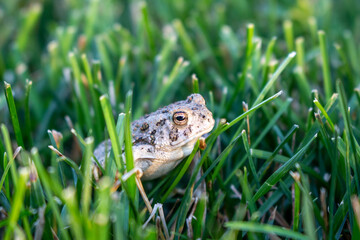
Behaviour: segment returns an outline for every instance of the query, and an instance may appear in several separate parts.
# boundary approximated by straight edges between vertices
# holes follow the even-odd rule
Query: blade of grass
[[[285,68],[296,55],[296,52],[291,52],[280,65],[276,70],[272,76],[262,90],[256,99],[253,104],[253,106],[256,105],[262,101],[265,97],[265,96],[273,86],[275,82],[279,76]]]
[[[205,224],[204,222],[206,218],[205,218],[207,202],[207,198],[205,193],[203,193],[200,197],[194,214],[194,218],[192,226],[193,226],[193,233],[194,239],[200,239],[203,234],[205,226]]]
[[[146,2],[141,2],[140,11],[141,9],[142,17],[142,22],[145,28],[145,30],[147,34],[147,38],[146,38],[149,44],[150,52],[152,53],[151,55],[153,56],[156,49],[155,48],[155,43],[154,41],[152,29],[151,29],[149,16],[148,9]]]
[[[33,3],[28,9],[27,7],[25,12],[23,12],[24,16],[23,22],[20,29],[19,30],[18,35],[16,39],[16,43],[20,51],[25,51],[27,47],[30,42],[28,36],[32,36],[31,32],[36,28],[38,20],[39,20],[42,12],[42,5],[39,3]]]
[[[70,220],[69,222],[70,226],[70,230],[71,230],[73,234],[71,235],[77,240],[84,239],[83,235],[82,224],[81,218],[82,216],[80,212],[76,197],[76,193],[74,188],[72,187],[68,187],[62,191],[62,194],[64,198],[66,206],[67,207]]]
[[[300,217],[300,198],[301,196],[299,184],[297,182],[301,181],[300,180],[300,175],[296,172],[297,173],[293,173],[290,171],[291,176],[293,177],[295,181],[292,188],[293,190],[293,229],[296,233],[299,229]]]
[[[3,155],[5,152],[4,143],[3,145],[3,141],[0,136],[0,156],[4,156]]]
[[[316,234],[316,229],[314,215],[313,203],[309,190],[310,189],[309,184],[308,177],[303,174],[299,165],[298,164],[297,168],[300,173],[302,184],[298,183],[300,188],[302,192],[302,211],[303,221],[305,232],[308,236],[308,239],[312,239],[313,240],[317,239]]]
[[[294,125],[289,131],[288,133],[276,148],[271,155],[265,162],[259,171],[260,176],[259,180],[261,180],[264,176],[266,174],[267,170],[277,154],[292,137],[295,132],[299,129],[299,127],[298,125]]]
[[[8,198],[10,197],[10,192],[8,178],[8,172],[11,167],[13,167],[15,158],[11,158],[6,165],[2,174],[0,182],[0,188],[1,190],[5,181],[5,191]],[[4,157],[4,163],[5,163],[7,158],[7,154],[5,152]],[[16,186],[15,183],[14,185]]]
[[[199,141],[197,141],[191,154],[190,154],[181,170],[173,181],[171,185],[167,190],[163,196],[162,195],[161,201],[162,203],[165,202],[165,201],[176,186],[183,176],[190,165],[195,155],[198,150],[199,145]]]
[[[283,29],[287,46],[289,52],[292,52],[294,49],[294,41],[293,26],[292,22],[289,20],[285,20],[283,23]]]
[[[354,169],[354,176],[356,180],[356,183],[357,191],[360,192],[360,161],[357,154],[356,153],[357,145],[353,132],[351,124],[350,119],[348,108],[347,106],[348,106],[345,93],[342,83],[339,80],[337,83],[337,92],[339,93],[341,106],[340,108],[344,121],[345,129],[347,134],[348,141],[350,141],[351,147],[351,154],[353,155],[354,159],[353,167]]]
[[[97,37],[95,41],[96,41],[96,45],[101,59],[102,65],[104,67],[104,71],[107,79],[109,80],[113,80],[114,79],[113,74],[113,69],[110,57],[108,52],[106,49],[104,41],[104,36],[101,36],[101,35]]]
[[[341,44],[335,43],[334,46],[337,51],[342,62],[344,66],[346,72],[349,79],[347,86],[346,86],[348,91],[352,91],[356,85],[355,81],[355,77],[353,73],[348,59],[346,55],[342,46]]]
[[[281,104],[281,105],[280,109],[278,109],[275,115],[273,115],[269,122],[261,132],[259,136],[255,139],[252,144],[252,148],[255,148],[264,138],[269,131],[273,128],[275,124],[286,110],[288,110],[288,108],[292,102],[293,100],[292,98],[288,98],[285,103]]]
[[[311,99],[311,90],[308,79],[307,80],[303,69],[304,68],[302,68],[298,66],[294,68],[294,74],[297,81],[297,85],[299,86],[299,90],[302,97],[300,98],[308,105],[310,105]]]
[[[188,68],[189,64],[190,63],[186,61],[181,57],[180,56],[175,64],[169,76],[166,80],[166,81],[161,88],[160,91],[156,97],[153,104],[155,109],[159,107],[165,96],[169,94],[170,89],[174,88],[174,85],[178,83],[183,80],[184,74],[184,73]]]
[[[248,183],[247,174],[247,170],[245,166],[244,171],[244,173],[242,173],[239,169],[237,173],[242,190],[242,194],[245,196],[246,202],[249,206],[250,214],[254,214],[256,212],[256,208],[255,204],[253,200],[253,195],[250,189],[250,187]]]
[[[115,81],[115,90],[117,98],[116,98],[118,103],[119,102],[122,96],[121,91],[121,86],[124,72],[125,66],[125,65],[127,62],[128,61],[126,56],[122,56],[119,60],[118,64],[118,68]]]
[[[255,166],[254,161],[251,155],[251,152],[249,144],[247,137],[246,131],[244,129],[241,134],[243,141],[244,145],[247,155],[249,162],[250,169],[258,187],[260,187],[260,184],[258,176],[256,170]],[[247,176],[244,177],[247,178]]]
[[[215,131],[210,135],[213,136],[218,136],[217,134],[221,135],[220,134],[228,129],[241,120],[249,115],[250,115],[259,108],[265,104],[268,103],[276,98],[281,95],[282,92],[281,91],[276,94],[250,109],[238,117],[234,119],[234,120],[227,124],[222,127],[221,131],[216,134],[214,133],[217,131]],[[245,156],[237,165],[232,172],[228,177],[225,182],[225,186],[226,185],[230,182],[231,178],[235,175],[236,170],[241,167],[245,160]],[[238,136],[240,135],[240,133],[239,129],[241,129],[241,125],[233,136],[232,141]],[[221,166],[220,163],[219,166]]]
[[[60,215],[60,213],[56,202],[53,194],[52,193],[54,189],[55,185],[54,184],[50,185],[51,182],[49,177],[43,165],[42,165],[38,151],[36,148],[32,148],[31,152],[31,156],[36,168],[39,175],[40,180],[44,188],[45,193],[47,197],[49,207],[51,208],[52,212],[54,215],[58,225],[58,228],[61,234],[60,236],[66,240],[70,239],[69,238],[68,232],[66,231],[64,222],[63,221]],[[60,193],[58,196],[61,195]]]
[[[181,41],[185,51],[187,54],[192,63],[195,66],[197,73],[200,77],[200,79],[203,79],[208,86],[210,84],[208,80],[207,79],[205,71],[202,66],[204,65],[200,64],[199,65],[199,61],[197,52],[192,40],[186,31],[186,30],[181,20],[177,19],[173,21],[173,25]]]
[[[297,64],[304,72],[305,70],[305,57],[304,42],[304,38],[302,37],[298,37],[295,42],[297,55]]]
[[[81,77],[81,73],[79,65],[75,55],[72,51],[68,55],[69,59],[73,72],[75,80],[75,92],[81,104],[81,109],[86,126],[88,130],[92,129],[91,119],[90,112],[90,108],[88,103],[84,84]]]
[[[253,107],[233,120],[229,123],[225,125],[224,126],[221,131],[222,132],[226,131],[227,130],[244,118],[249,115],[250,115],[265,104],[270,102],[278,97],[282,94],[282,91],[280,91],[262,102],[256,104],[253,104]]]
[[[4,84],[5,94],[12,123],[15,134],[15,136],[18,146],[24,147],[23,139],[19,123],[18,117],[14,100],[12,92],[11,85],[4,81]]]
[[[111,107],[108,96],[103,94],[100,98],[100,102],[101,104],[104,117],[108,132],[111,142],[112,147],[111,148],[114,154],[115,162],[117,167],[120,171],[120,173],[123,173],[125,168],[122,161],[121,160],[121,155],[122,149],[121,151],[119,140],[117,134],[116,136],[116,131],[115,122],[112,114]]]
[[[25,124],[26,134],[29,146],[31,147],[33,146],[33,142],[31,134],[31,127],[30,108],[30,102],[29,97],[30,99],[30,94],[32,86],[32,81],[26,80],[26,84],[25,101]]]
[[[91,201],[91,194],[92,190],[91,185],[91,180],[92,176],[91,169],[91,158],[93,154],[93,150],[94,140],[92,137],[88,137],[90,138],[85,139],[85,153],[82,162],[81,168],[83,175],[84,179],[83,182],[83,186],[81,198],[81,213],[86,224],[87,220],[88,222],[89,216],[89,208]],[[82,234],[77,232],[77,236],[82,236]],[[89,223],[87,223],[86,227],[89,227]],[[71,194],[71,189],[70,191],[70,196]],[[78,212],[78,209],[74,209],[77,210]]]
[[[105,240],[108,239],[109,233],[110,223],[109,225],[110,219],[111,195],[111,179],[105,176],[99,182],[99,189],[97,192],[96,197],[97,201],[97,206],[94,215],[94,219],[97,221],[94,221],[94,226],[96,233],[95,237],[96,236],[98,236]]]
[[[3,137],[5,144],[6,151],[8,159],[8,164],[10,164],[10,169],[14,187],[15,190],[17,187],[17,183],[18,177],[17,173],[16,166],[12,160],[14,158],[12,149],[11,142],[9,134],[7,127],[3,124],[1,124],[1,129]],[[5,158],[4,161],[5,163]],[[11,165],[10,163],[11,161]]]
[[[355,43],[355,39],[351,31],[347,30],[346,32],[345,30],[344,36],[346,48],[350,61],[351,65],[357,76],[359,78],[360,71],[358,68],[360,60],[360,58],[358,50],[356,48],[357,44]]]
[[[13,163],[11,162],[15,160],[10,161],[6,164],[7,155],[6,152],[3,155],[3,159],[4,167],[3,165],[4,172],[3,170],[0,182],[0,189],[2,189],[4,183],[5,185],[4,190],[6,198],[9,199],[11,199],[10,191],[10,187],[9,180],[8,172]]]
[[[29,175],[28,169],[22,168],[20,169],[19,170],[19,176],[17,188],[16,188],[11,210],[9,214],[9,220],[8,225],[6,229],[4,240],[8,240],[12,238],[12,235],[15,228],[17,224],[18,219],[20,215],[20,212],[23,206],[23,202],[25,195],[26,187],[26,183],[28,179]]]
[[[276,37],[273,37],[269,43],[267,47],[265,57],[265,61],[263,69],[262,77],[263,81],[262,80],[262,85],[263,87],[266,83],[268,79],[269,71],[269,66],[272,54],[273,54],[274,47],[277,39]]]
[[[212,162],[212,163],[203,175],[198,181],[199,182],[195,185],[195,189],[201,181],[200,180],[205,178],[210,172],[213,168],[214,170],[214,171],[212,175],[212,181],[215,181],[215,179],[218,175],[224,164],[230,152],[233,148],[237,142],[240,138],[240,135],[237,137],[229,143],[229,144],[223,151],[216,159],[216,160]]]
[[[335,128],[334,135],[335,133],[334,140],[333,157],[334,158],[331,158],[332,162],[331,167],[331,180],[330,184],[329,203],[329,239],[333,239],[334,233],[334,228],[335,200],[336,183],[338,172],[338,163],[339,159],[338,154],[338,134],[339,130],[336,125]]]
[[[323,78],[324,83],[325,95],[327,100],[330,99],[332,92],[332,83],[330,71],[329,61],[327,48],[327,44],[326,39],[325,32],[321,30],[318,31],[318,36],[321,53],[322,62]]]
[[[41,185],[40,180],[37,173],[35,165],[32,163],[30,163],[30,182],[31,186],[30,191],[30,206],[35,209],[40,208],[43,206],[45,206],[45,198],[44,191]]]
[[[246,37],[247,41],[246,42],[246,52],[245,63],[242,70],[240,77],[237,82],[233,93],[231,98],[228,102],[226,109],[229,111],[235,101],[237,96],[240,91],[244,89],[246,77],[248,72],[251,67],[251,63],[252,63],[251,59],[254,48],[254,43],[253,39],[254,35],[254,24],[250,23],[249,25],[248,23],[246,30],[247,30]]]
[[[305,153],[313,141],[317,136],[317,134],[315,134],[311,139],[311,140],[306,143],[304,147],[303,147],[299,150],[297,152],[291,159],[275,171],[265,182],[259,189],[253,197],[254,201],[256,201],[270,190],[280,179],[288,173],[288,172],[295,164]]]
[[[135,166],[132,150],[132,140],[131,125],[132,103],[132,91],[129,91],[126,96],[126,104],[125,109],[126,113],[125,118],[125,130],[124,132],[125,148],[126,171],[131,171]],[[128,179],[127,182],[128,190],[130,195],[129,196],[130,200],[135,202],[134,203],[137,210],[138,207],[138,203],[136,197],[137,190],[136,189],[135,177],[134,175]]]
[[[279,200],[284,196],[284,194],[283,190],[279,188],[280,189],[275,189],[272,193],[262,204],[259,208],[258,210],[259,214],[259,218],[263,216],[264,214],[268,213],[271,208],[275,205],[276,205]],[[302,161],[302,166],[306,165],[310,165],[314,159],[314,151],[309,153],[307,157]],[[287,186],[285,187],[290,188],[293,183],[293,178],[289,175],[281,182]]]
[[[90,66],[86,54],[82,54],[81,56],[82,64],[83,64],[86,75],[86,77],[88,81],[88,85],[91,97],[91,99],[93,103],[95,120],[95,125],[94,123],[95,129],[95,139],[99,139],[102,135],[102,131],[104,127],[104,121],[102,117],[101,116],[101,108],[98,95],[95,91],[94,88],[94,82],[93,77]]]
[[[300,233],[278,226],[270,225],[266,224],[262,224],[251,222],[241,222],[243,221],[231,222],[232,221],[225,223],[225,227],[233,229],[236,229],[244,231],[257,232],[267,234],[276,234],[276,235],[288,238],[294,239],[307,240],[307,236],[304,235]]]
[[[323,107],[317,99],[316,99],[313,101],[314,103],[318,108],[326,119],[329,127],[330,127],[331,131],[334,132],[334,125],[329,116]]]
[[[199,81],[195,74],[193,74],[192,77],[193,93],[199,93]]]

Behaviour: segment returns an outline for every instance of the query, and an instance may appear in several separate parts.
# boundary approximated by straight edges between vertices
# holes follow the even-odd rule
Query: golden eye
[[[182,111],[178,111],[173,114],[173,122],[177,125],[183,125],[187,124],[188,120],[188,116],[187,113],[186,113]]]

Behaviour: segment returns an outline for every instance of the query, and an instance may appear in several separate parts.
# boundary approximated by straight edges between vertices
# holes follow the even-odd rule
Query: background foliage
[[[89,0],[37,1],[12,0],[0,2],[0,77],[4,85],[0,98],[1,137],[0,142],[0,236],[7,238],[50,239],[165,238],[169,236],[173,238],[268,238],[275,235],[291,238],[359,238],[360,210],[358,197],[360,193],[359,107],[360,103],[360,2],[355,0],[335,1],[325,0],[271,1],[170,1],[166,0],[136,1]],[[196,179],[196,171],[184,174],[196,151],[169,175],[161,179],[145,183],[145,190],[154,203],[163,203],[167,226],[161,226],[158,213],[143,230],[143,225],[149,216],[136,189],[134,176],[119,184],[123,171],[119,153],[125,145],[127,165],[131,167],[131,138],[129,128],[130,121],[177,100],[185,99],[191,92],[201,92],[218,124],[207,140],[207,148],[201,151],[201,159],[194,169],[203,171],[202,179]],[[102,169],[105,176],[98,180],[91,178],[91,155],[95,146],[109,136],[114,147],[113,163]],[[207,188],[193,194],[204,178]],[[175,188],[184,190],[182,194],[173,192]],[[115,174],[117,168],[121,176]]]

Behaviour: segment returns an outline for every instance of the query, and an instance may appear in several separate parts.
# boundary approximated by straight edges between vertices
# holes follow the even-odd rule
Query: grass
[[[267,239],[274,237],[301,239],[360,239],[360,130],[360,68],[360,29],[360,3],[356,1],[240,1],[101,1],[42,1],[32,3],[16,0],[0,3],[0,75],[3,91],[0,95],[0,239],[164,239],[169,235],[173,239]],[[192,154],[170,173],[160,179],[144,182],[145,191],[152,201],[152,208],[164,209],[164,215],[158,212],[144,225],[150,215],[137,189],[134,175],[124,180],[123,148],[128,172],[133,168],[130,125],[131,121],[172,102],[184,99],[193,92],[202,94],[217,123],[207,140],[205,150],[197,143]],[[99,179],[93,177],[91,165],[92,153],[97,144],[109,138],[114,146]]]

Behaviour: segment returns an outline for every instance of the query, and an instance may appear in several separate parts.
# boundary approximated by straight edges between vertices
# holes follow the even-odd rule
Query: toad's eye
[[[187,124],[188,120],[188,116],[187,113],[186,113],[182,111],[178,111],[173,114],[173,122],[177,125],[183,125]]]

